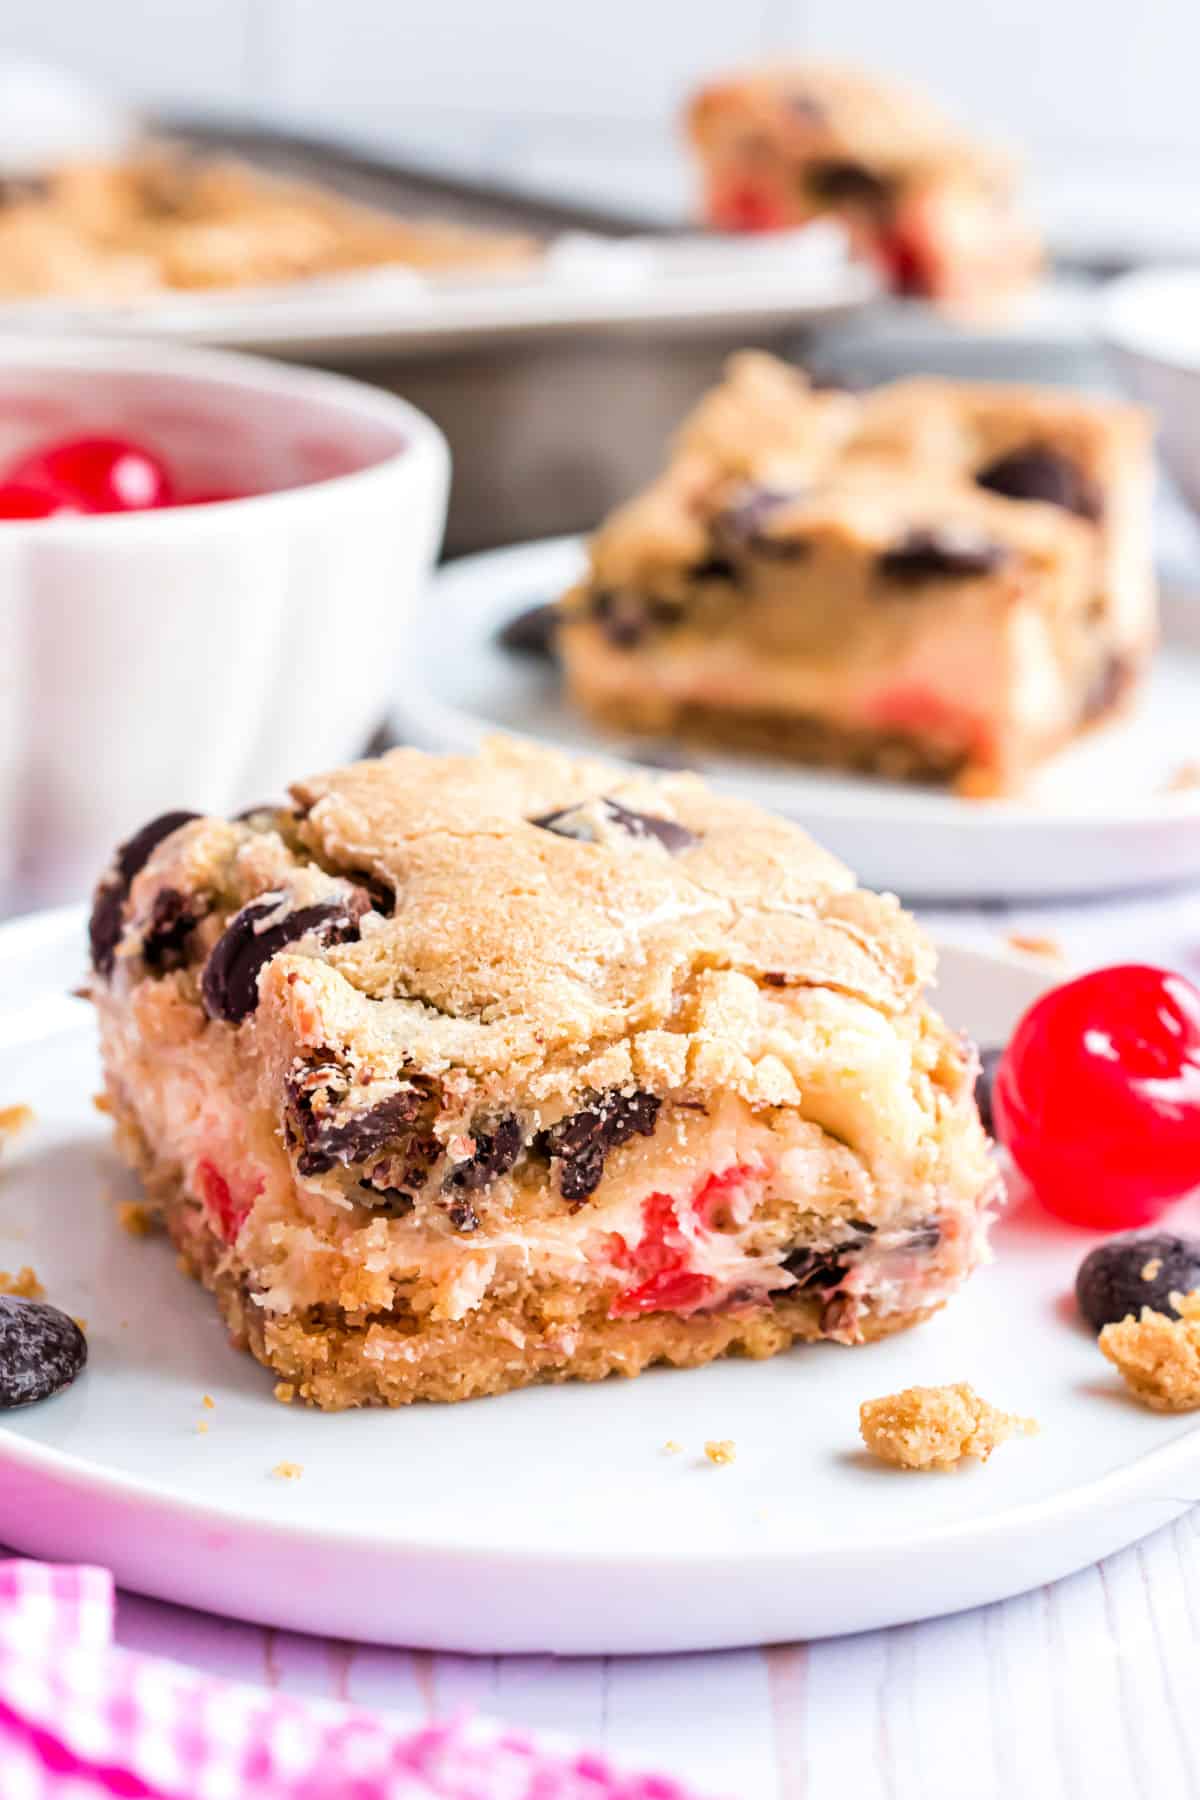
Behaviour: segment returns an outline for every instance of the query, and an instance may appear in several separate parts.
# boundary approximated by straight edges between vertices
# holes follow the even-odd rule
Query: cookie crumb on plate
[[[296,1389],[294,1384],[281,1381],[274,1386],[273,1391],[274,1398],[281,1404],[290,1404],[295,1400]]]
[[[119,1204],[117,1214],[119,1225],[130,1235],[136,1237],[144,1237],[154,1234],[158,1222],[152,1209],[143,1202],[135,1201],[126,1201]]]
[[[1005,942],[1009,948],[1022,954],[1057,961],[1066,961],[1065,953],[1060,941],[1049,935],[1012,932],[1006,936]]]
[[[0,1294],[14,1298],[42,1301],[46,1299],[46,1290],[33,1268],[27,1265],[21,1267],[15,1275],[5,1271],[0,1271]]]
[[[26,1130],[34,1121],[35,1115],[32,1107],[26,1104],[15,1104],[0,1108],[0,1148],[6,1140],[16,1137]]]
[[[1170,1301],[1180,1315],[1177,1319],[1144,1306],[1139,1317],[1130,1316],[1104,1326],[1098,1339],[1101,1351],[1123,1377],[1135,1398],[1153,1410],[1168,1412],[1188,1411],[1200,1407],[1200,1291],[1184,1295],[1172,1292]]]
[[[670,1439],[663,1444],[662,1449],[665,1454],[672,1455],[679,1454],[682,1450],[682,1445],[676,1440]]]
[[[968,1454],[985,1461],[997,1445],[1016,1434],[1034,1435],[1040,1430],[1035,1420],[1005,1413],[987,1404],[965,1382],[936,1387],[914,1387],[861,1404],[860,1428],[864,1443],[880,1459],[905,1469],[950,1469]]]
[[[721,1466],[731,1464],[736,1460],[736,1447],[733,1440],[710,1440],[705,1443],[704,1449],[706,1458],[715,1465]]]
[[[290,1481],[298,1480],[303,1475],[303,1465],[288,1461],[284,1461],[275,1465],[271,1472],[273,1476],[281,1480]]]

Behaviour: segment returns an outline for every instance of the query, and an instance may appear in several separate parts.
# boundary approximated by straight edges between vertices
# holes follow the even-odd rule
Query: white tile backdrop
[[[963,115],[1047,149],[1067,149],[1082,158],[1116,147],[1177,171],[1182,158],[1200,179],[1200,109],[1195,102],[1200,50],[1200,7],[1190,0],[917,0],[607,0],[600,6],[569,0],[136,0],[43,0],[43,4],[0,9],[0,47],[47,55],[118,85],[135,96],[207,105],[270,105],[326,122],[383,124],[432,111],[492,120],[521,116],[634,123],[659,120],[699,72],[766,51],[793,48],[856,57],[909,72],[958,100]]]

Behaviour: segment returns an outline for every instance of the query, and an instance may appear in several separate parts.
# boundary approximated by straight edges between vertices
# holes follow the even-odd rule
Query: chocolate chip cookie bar
[[[120,849],[97,889],[90,935],[108,1106],[187,1267],[211,1288],[234,1338],[277,1373],[283,1392],[327,1408],[469,1398],[541,1382],[700,1364],[732,1350],[763,1358],[805,1338],[855,1344],[915,1323],[947,1300],[982,1256],[996,1174],[973,1098],[976,1057],[925,1001],[934,955],[895,900],[864,891],[796,826],[710,792],[691,774],[656,778],[501,740],[476,757],[431,757],[410,749],[294,784],[291,804],[232,821],[174,813],[152,823]]]
[[[1014,790],[1047,754],[1117,711],[1131,699],[1155,642],[1147,420],[1136,409],[1053,390],[912,378],[862,395],[813,389],[803,374],[763,354],[743,353],[684,425],[667,469],[645,493],[613,513],[591,541],[589,574],[563,602],[557,640],[572,698],[602,725],[637,734],[726,743],[830,765],[958,784],[978,795]]]
[[[186,155],[173,149],[153,146],[124,160],[63,165],[39,180],[0,184],[0,298],[27,299],[53,295],[122,302],[167,289],[188,290],[283,283],[390,265],[433,271],[494,267],[527,261],[537,253],[533,242],[516,234],[470,228],[448,220],[404,218],[353,201],[319,185],[266,173],[234,159]]]
[[[1017,170],[1011,157],[956,130],[929,101],[896,83],[852,69],[800,64],[759,69],[713,82],[692,97],[685,128],[702,167],[707,219],[720,230],[758,231],[801,226],[818,217],[834,217],[845,227],[853,249],[875,265],[891,289],[970,313],[996,311],[1029,284],[1039,262],[1038,236],[1019,205]]]

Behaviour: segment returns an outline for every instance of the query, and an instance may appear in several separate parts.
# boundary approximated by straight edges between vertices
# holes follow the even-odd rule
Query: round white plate
[[[1166,791],[1183,766],[1200,767],[1200,604],[1176,597],[1164,605],[1164,644],[1143,701],[1131,719],[1093,734],[1051,762],[1022,801],[971,802],[934,790],[785,764],[757,756],[691,752],[688,761],[716,785],[796,819],[853,867],[863,882],[924,900],[1069,896],[1180,881],[1200,874],[1200,787]],[[564,704],[557,675],[543,664],[502,651],[496,641],[497,628],[525,606],[560,595],[583,568],[580,542],[566,537],[462,558],[439,571],[423,606],[412,616],[390,728],[398,740],[437,750],[469,749],[496,729],[525,734],[567,747],[638,759],[635,739],[601,733]]]
[[[0,1268],[32,1263],[56,1303],[86,1319],[92,1362],[74,1388],[44,1405],[4,1415],[0,1436],[0,1541],[32,1554],[104,1562],[130,1588],[222,1613],[343,1637],[482,1652],[616,1653],[696,1649],[848,1632],[972,1606],[1063,1575],[1174,1518],[1200,1488],[1200,1436],[1189,1418],[1155,1416],[1132,1403],[1063,1300],[1089,1236],[1057,1227],[1029,1208],[1008,1216],[996,1232],[997,1258],[942,1315],[918,1330],[868,1348],[803,1348],[769,1362],[731,1361],[693,1372],[651,1372],[634,1381],[547,1388],[456,1406],[326,1416],[274,1402],[271,1375],[228,1345],[209,1298],[178,1272],[166,1242],[131,1238],[116,1221],[115,1202],[138,1192],[108,1147],[106,1121],[91,1107],[98,1074],[89,1007],[66,996],[82,965],[82,918],[60,912],[0,929],[0,1104],[31,1102],[37,1124],[6,1152],[0,1179]],[[988,1465],[937,1477],[897,1473],[867,1459],[856,1432],[859,1401],[914,1383],[966,1380],[995,1403],[1041,1419],[1043,1435],[1003,1446]],[[950,1019],[988,1044],[1001,1041],[1045,977],[1008,959],[947,950],[940,998]],[[703,1455],[706,1440],[733,1439],[737,1461],[716,1468]],[[282,1461],[304,1466],[298,1481],[271,1474]]]

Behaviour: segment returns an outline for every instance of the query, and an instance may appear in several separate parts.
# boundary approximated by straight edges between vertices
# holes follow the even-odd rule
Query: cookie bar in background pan
[[[29,299],[52,295],[95,300],[130,300],[166,289],[189,290],[276,284],[391,265],[432,272],[495,268],[529,261],[539,253],[533,239],[434,219],[407,219],[349,199],[330,188],[265,172],[235,158],[193,155],[174,148],[150,146],[124,160],[65,164],[36,182],[0,186],[0,299]]]
[[[943,782],[980,794],[1012,791],[1041,759],[1128,704],[1154,648],[1156,609],[1150,542],[1149,423],[1137,409],[1051,390],[913,378],[860,395],[812,388],[803,374],[763,354],[743,353],[684,424],[665,472],[641,495],[614,512],[591,540],[589,574],[564,600],[558,638],[572,700],[603,725],[630,732],[741,746],[803,761]]]
[[[892,289],[971,313],[999,310],[1031,282],[1041,260],[1037,234],[1020,206],[1016,166],[1010,156],[955,129],[929,101],[898,83],[852,69],[799,64],[768,67],[716,80],[696,93],[687,110],[686,131],[701,164],[706,218],[719,230],[758,231],[801,226],[815,218],[833,216],[843,223],[856,250],[876,265]]]
[[[763,1358],[805,1338],[856,1344],[920,1321],[959,1287],[983,1254],[996,1173],[974,1099],[975,1056],[924,999],[935,957],[897,901],[868,892],[797,827],[711,792],[693,775],[653,776],[502,741],[475,757],[432,757],[407,749],[294,785],[294,805],[239,821],[168,814],[121,848],[97,890],[90,934],[107,1093],[122,1150],[140,1172],[188,1267],[212,1289],[231,1332],[299,1396],[326,1408],[462,1399],[542,1382],[701,1364],[732,1350]]]

